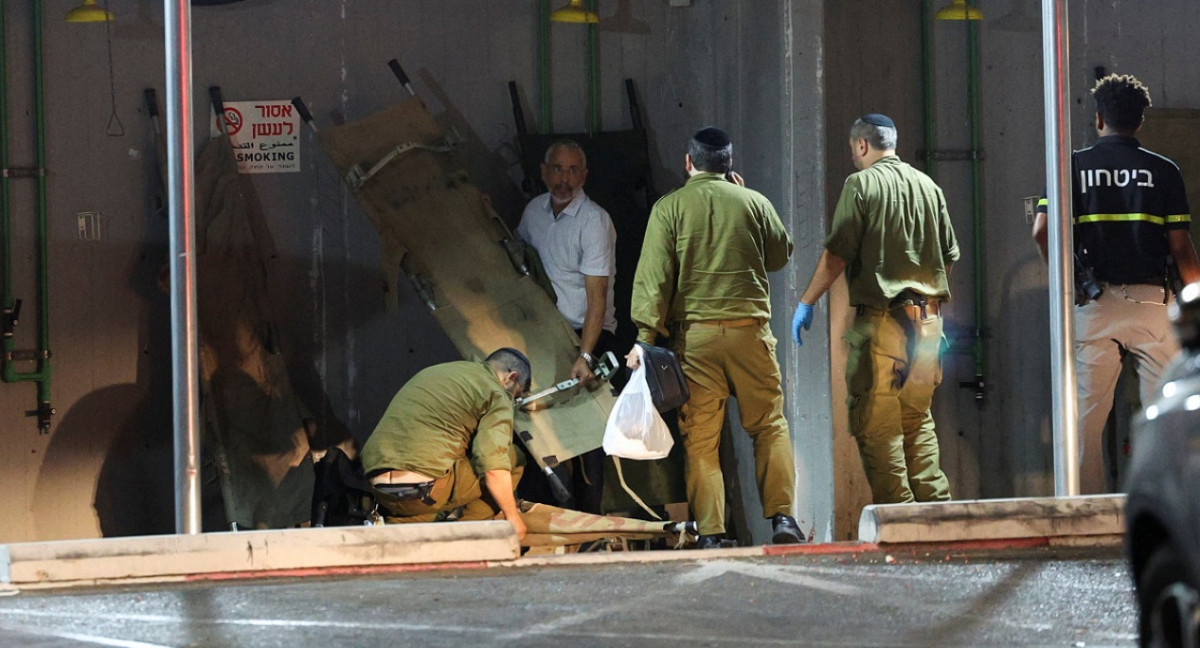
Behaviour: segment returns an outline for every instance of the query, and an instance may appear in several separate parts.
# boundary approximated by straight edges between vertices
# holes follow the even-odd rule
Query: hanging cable
[[[125,135],[125,130],[116,110],[115,78],[113,58],[112,19],[105,20],[106,30],[108,65],[108,71],[110,90],[111,111],[110,117],[106,131],[107,135],[113,137],[121,137]],[[107,2],[105,9],[107,13]]]

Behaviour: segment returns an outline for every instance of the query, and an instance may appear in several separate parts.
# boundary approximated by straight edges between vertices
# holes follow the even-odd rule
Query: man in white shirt
[[[536,249],[554,289],[559,310],[580,337],[580,352],[572,368],[571,377],[589,381],[593,379],[596,362],[604,352],[612,349],[617,324],[613,299],[616,233],[609,214],[582,191],[587,175],[586,155],[578,143],[571,140],[559,140],[549,146],[541,166],[542,178],[549,191],[532,199],[524,211],[518,230],[522,239]],[[590,512],[600,512],[603,468],[603,451],[595,450],[582,456],[574,476],[579,509]]]
[[[534,198],[525,209],[518,230],[521,237],[536,249],[555,291],[559,310],[581,338],[580,353],[573,367],[571,377],[592,379],[595,361],[607,345],[599,342],[609,342],[616,329],[613,288],[616,234],[609,214],[586,195],[582,189],[587,176],[586,156],[578,143],[561,139],[550,146],[541,165],[543,181],[550,191]]]

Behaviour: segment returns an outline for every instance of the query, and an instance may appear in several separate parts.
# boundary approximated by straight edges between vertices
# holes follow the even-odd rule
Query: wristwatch
[[[595,366],[595,360],[593,356],[589,353],[585,351],[580,351],[579,356],[580,358],[584,359],[590,369]]]

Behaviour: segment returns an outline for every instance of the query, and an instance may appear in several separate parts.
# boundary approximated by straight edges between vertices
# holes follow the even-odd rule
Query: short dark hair
[[[871,148],[882,151],[896,150],[898,138],[898,133],[895,127],[882,126],[867,122],[862,119],[857,119],[850,130],[850,136],[851,140],[865,139]]]
[[[725,174],[732,170],[732,141],[718,147],[701,141],[694,135],[689,142],[688,151],[693,167],[701,171]],[[726,142],[727,140],[722,132],[707,127],[696,134],[702,135],[708,131],[717,131]]]
[[[1132,75],[1123,75],[1111,74],[1099,80],[1091,90],[1096,106],[1096,110],[1107,124],[1119,132],[1134,132],[1141,126],[1145,109],[1152,104],[1148,88]]]
[[[491,353],[485,360],[495,369],[504,372],[516,372],[524,391],[529,392],[531,385],[531,364],[527,357],[519,350],[505,346]]]

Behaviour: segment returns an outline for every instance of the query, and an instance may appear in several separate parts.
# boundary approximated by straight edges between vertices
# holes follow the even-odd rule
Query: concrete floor
[[[0,599],[0,644],[24,648],[204,646],[220,647],[395,646],[757,646],[935,647],[940,646],[1136,646],[1136,613],[1126,566],[1119,548],[952,551],[929,548],[908,551],[750,557],[694,552],[695,560],[579,565],[551,559],[521,566],[407,572],[376,576],[303,578],[24,592]]]

